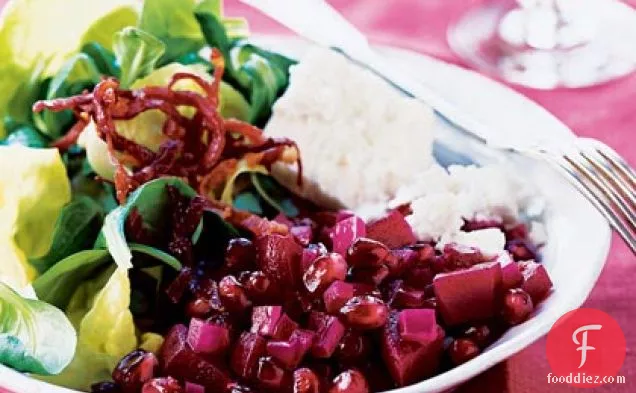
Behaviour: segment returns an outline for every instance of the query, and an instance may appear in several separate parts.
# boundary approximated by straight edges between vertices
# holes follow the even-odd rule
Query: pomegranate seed
[[[273,296],[275,291],[271,281],[262,271],[254,271],[241,276],[240,282],[241,282],[247,292],[248,296],[252,301],[260,303],[262,301],[266,301]]]
[[[342,256],[336,253],[330,253],[315,259],[303,275],[303,282],[306,288],[309,292],[318,294],[323,292],[333,282],[337,280],[345,280],[347,269],[348,268],[345,260]]]
[[[514,288],[516,289],[509,289],[504,296],[503,313],[504,320],[511,325],[516,325],[525,321],[533,310],[533,304],[532,299],[528,293],[522,289]]]
[[[141,390],[141,393],[184,393],[183,389],[177,380],[169,376],[168,377],[156,378],[149,381],[144,384]]]
[[[254,245],[250,240],[243,238],[236,238],[230,240],[225,252],[225,268],[227,271],[236,273],[241,271],[248,270],[254,266],[256,258],[256,250]]]
[[[356,296],[349,300],[340,310],[340,312],[349,326],[360,329],[374,329],[383,326],[388,317],[388,309],[382,300],[372,296]]]
[[[121,388],[124,393],[133,393],[138,392],[146,381],[152,379],[158,368],[158,361],[155,355],[140,349],[133,351],[121,359],[115,368],[112,374],[112,378]]]
[[[370,354],[372,344],[370,338],[360,332],[353,330],[347,330],[345,334],[338,345],[335,355],[340,362],[344,364],[353,364],[361,362],[367,359]]]
[[[388,248],[380,242],[366,238],[357,238],[354,242],[347,250],[346,255],[346,260],[352,267],[367,268],[372,268],[380,266],[390,253]]]
[[[225,276],[219,283],[218,290],[220,299],[225,307],[233,311],[242,311],[251,306],[251,303],[247,296],[243,287],[234,276]]]
[[[374,268],[362,268],[364,269],[356,268],[352,269],[351,275],[351,279],[357,282],[366,283],[377,287],[389,276],[390,272],[389,268],[384,265],[380,265]]]
[[[274,389],[280,388],[283,384],[284,379],[285,375],[285,371],[279,366],[275,363],[271,357],[264,357],[259,359],[257,371],[256,378],[265,388]]]
[[[252,389],[247,386],[243,385],[240,384],[236,382],[229,383],[226,389],[228,393],[253,393]]]
[[[208,301],[204,299],[200,298],[196,298],[188,303],[186,307],[186,313],[189,317],[203,319],[209,315],[212,311],[212,307]]]
[[[464,336],[470,339],[476,343],[480,348],[484,348],[489,345],[492,338],[492,333],[490,328],[486,325],[480,325],[478,326],[471,327],[464,332]]]
[[[318,378],[314,372],[310,369],[306,368],[301,368],[294,371],[293,376],[293,393],[320,393],[320,383]]]
[[[108,381],[104,381],[106,382],[102,382],[96,383],[91,385],[91,393],[120,393],[121,391],[119,387],[116,383]]]
[[[478,346],[473,340],[466,338],[458,338],[453,341],[448,350],[450,358],[455,365],[459,365],[464,363],[472,359],[477,356],[481,352]]]
[[[365,377],[358,370],[346,370],[334,378],[332,387],[330,388],[329,393],[369,393],[369,387]]]

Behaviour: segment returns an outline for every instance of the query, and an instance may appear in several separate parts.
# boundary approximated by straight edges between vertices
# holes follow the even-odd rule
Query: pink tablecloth
[[[461,61],[454,56],[445,41],[446,27],[466,8],[484,0],[329,0],[352,21],[368,34],[375,42],[400,46],[423,52],[461,65]],[[567,124],[578,134],[597,138],[611,145],[634,165],[636,161],[636,74],[600,87],[579,90],[543,91],[514,87],[519,91],[543,105]],[[632,329],[636,321],[635,291],[632,282],[636,276],[636,260],[625,244],[615,237],[608,263],[586,305],[603,310],[618,320],[626,335],[628,352],[621,374],[626,376],[627,385],[610,385],[594,389],[595,392],[634,392],[636,384],[636,329]],[[524,393],[529,392],[542,392],[551,393],[580,391],[576,388],[547,384],[546,376],[550,371],[545,354],[545,341],[541,340],[504,363],[497,366],[463,386],[459,391],[463,393],[496,392]],[[250,20],[252,29],[259,32],[284,32],[281,27],[234,0],[226,0],[226,10],[229,15],[246,15]],[[7,1],[0,0],[0,7]],[[636,4],[636,0],[630,0],[631,4]]]
[[[485,0],[328,0],[334,5],[350,20],[365,32],[374,42],[404,47],[432,55],[447,61],[463,65],[450,49],[445,40],[446,29],[450,23],[469,7]],[[636,163],[636,73],[615,82],[598,87],[574,90],[543,91],[519,87],[514,88],[541,104],[572,128],[577,134],[597,138],[612,146],[632,164]],[[625,332],[628,350],[626,359],[620,374],[626,377],[627,385],[609,385],[594,389],[595,392],[634,392],[636,384],[636,357],[633,351],[636,346],[636,329],[632,329],[636,321],[636,292],[631,285],[636,273],[636,259],[622,241],[615,235],[609,261],[585,306],[601,309],[616,318]],[[545,352],[544,338],[508,360],[469,382],[459,389],[460,393],[501,392],[519,393],[534,392],[558,393],[580,391],[564,385],[547,385],[547,376],[550,371]],[[270,33],[286,32],[283,28],[235,0],[226,0],[226,10],[229,15],[247,15],[253,31]],[[636,5],[636,0],[629,1]]]

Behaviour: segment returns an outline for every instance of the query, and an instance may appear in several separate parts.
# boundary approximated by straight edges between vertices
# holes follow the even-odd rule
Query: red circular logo
[[[547,355],[548,361],[554,374],[548,376],[548,382],[557,383],[565,383],[578,387],[593,387],[613,382],[623,363],[626,355],[626,341],[622,330],[616,320],[606,313],[597,309],[583,308],[568,312],[555,323],[548,334],[547,341]]]

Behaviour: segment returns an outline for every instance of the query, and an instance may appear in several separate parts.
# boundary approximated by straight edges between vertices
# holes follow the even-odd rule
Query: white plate
[[[515,168],[517,173],[533,183],[547,203],[545,219],[549,240],[544,250],[544,261],[554,284],[554,290],[550,297],[540,305],[530,320],[511,329],[480,356],[456,368],[417,384],[392,391],[404,393],[433,393],[451,389],[520,351],[545,334],[560,316],[582,304],[590,293],[601,271],[609,251],[610,231],[608,224],[593,207],[558,175],[544,165],[530,159],[495,152],[456,132],[440,121],[437,130],[437,136],[440,143],[460,152],[476,162],[505,161]],[[409,51],[383,48],[387,55],[419,72],[426,81],[466,111],[477,114],[482,121],[498,130],[507,130],[506,138],[543,133],[571,137],[568,128],[542,108],[519,94],[476,73]],[[0,386],[16,393],[68,393],[73,391],[36,381],[0,365]],[[308,45],[297,39],[277,37],[261,37],[258,41],[283,53],[298,57]]]

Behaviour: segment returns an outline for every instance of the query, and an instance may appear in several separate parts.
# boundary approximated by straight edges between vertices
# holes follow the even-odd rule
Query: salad
[[[359,108],[347,109],[360,116],[355,124],[336,114],[348,105],[331,73],[349,71],[348,81],[390,89],[328,50],[299,62],[249,42],[246,20],[224,16],[221,0],[145,0],[142,5],[122,0],[87,4],[84,0],[13,0],[5,7],[0,25],[0,87],[0,167],[0,363],[52,384],[94,393],[186,393],[219,392],[368,393],[414,384],[475,358],[510,327],[525,322],[553,286],[540,260],[540,246],[521,215],[504,214],[493,196],[466,197],[471,180],[490,172],[473,167],[445,169],[425,157],[427,167],[409,170],[428,174],[410,182],[383,172],[383,167],[402,169],[383,156],[378,167],[369,156],[374,144],[355,150],[360,168],[380,168],[382,192],[360,185],[360,193],[330,185],[338,166],[353,162],[353,147],[326,145],[339,125],[370,137]],[[319,142],[301,128],[322,127]],[[83,17],[75,22],[59,15],[70,10]],[[325,88],[306,92],[313,77]],[[422,142],[421,151],[432,150],[432,137]],[[400,100],[388,93],[380,107]],[[374,125],[397,117],[389,112],[384,119],[373,119]],[[461,205],[449,222],[446,210]],[[332,160],[335,149],[344,149],[342,157]],[[316,183],[329,195],[316,196]],[[52,37],[41,37],[46,28]]]

